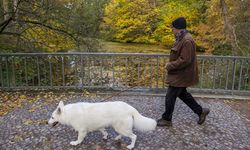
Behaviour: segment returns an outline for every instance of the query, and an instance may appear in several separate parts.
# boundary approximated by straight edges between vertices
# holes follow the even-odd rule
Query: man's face
[[[173,27],[172,26],[172,31],[175,35],[180,32],[180,30]]]

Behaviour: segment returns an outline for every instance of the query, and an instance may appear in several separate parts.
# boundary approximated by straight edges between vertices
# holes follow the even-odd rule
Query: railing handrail
[[[116,55],[117,56],[169,56],[169,54],[156,54],[140,53],[97,53],[91,52],[93,53],[79,52],[61,52],[59,53],[0,53],[0,56],[26,56],[47,55],[45,56],[50,55],[93,55],[97,56],[99,55],[112,56]]]
[[[45,56],[50,55],[96,55],[115,56],[113,55],[120,56],[155,56],[163,57],[165,56],[169,56],[169,54],[153,53],[107,53],[93,52],[89,53],[85,52],[59,52],[57,53],[0,53],[0,56],[28,56],[47,55]],[[198,58],[226,58],[230,59],[234,58],[239,59],[250,59],[250,55],[249,57],[245,56],[228,56],[210,55],[197,55]]]

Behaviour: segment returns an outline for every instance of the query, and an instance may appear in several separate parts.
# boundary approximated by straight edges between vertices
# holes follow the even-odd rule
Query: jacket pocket
[[[178,51],[177,47],[173,47],[172,49],[171,47],[170,57],[170,61],[174,61],[177,60],[178,56]]]

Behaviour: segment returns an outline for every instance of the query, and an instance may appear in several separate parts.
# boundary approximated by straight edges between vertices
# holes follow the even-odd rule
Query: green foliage
[[[249,28],[250,24],[250,12],[249,8],[250,4],[250,1],[245,0],[243,1],[232,1],[238,5],[233,4],[231,5],[236,6],[237,10],[236,10],[230,14],[234,15],[234,21],[233,19],[235,26],[235,30],[237,37],[239,49],[238,50],[238,55],[249,56],[250,56],[250,45],[249,47],[250,32]]]
[[[70,49],[74,48],[76,43],[75,42],[74,40],[57,32],[43,28],[39,27],[34,27],[34,28],[26,30],[24,36],[28,39],[35,41],[33,44],[34,44],[34,49],[42,49],[43,51],[50,52],[55,52],[59,50],[66,49]]]
[[[102,20],[101,20],[103,16],[104,12],[103,11],[103,7],[107,0],[86,0],[82,1],[78,0],[74,5],[72,13],[72,17],[73,16],[70,21],[72,22],[70,26],[74,31],[80,34],[84,35],[88,37],[96,38],[98,36],[99,32],[99,27]]]
[[[212,54],[217,55],[232,55],[231,50],[232,52],[232,46],[228,43],[217,43],[216,45],[215,43],[214,52],[213,50]]]
[[[12,49],[11,51],[17,52],[18,51],[32,52],[36,51],[45,52],[49,52],[66,51],[74,49],[84,48],[85,51],[96,51],[98,43],[97,39],[99,32],[99,26],[102,21],[103,11],[103,7],[107,0],[64,0],[56,1],[52,0],[46,1],[39,1],[32,0],[28,1],[20,1],[18,7],[18,11],[15,13],[9,10],[9,17],[15,18],[15,21],[13,21],[5,27],[2,24],[0,27],[0,38],[4,40],[9,40],[10,44],[0,43],[2,45],[0,47],[4,47],[7,49]],[[14,3],[9,2],[9,8],[13,8]],[[3,16],[3,7],[1,7],[0,12],[1,16]],[[0,23],[5,23],[3,19],[4,18],[0,18]]]

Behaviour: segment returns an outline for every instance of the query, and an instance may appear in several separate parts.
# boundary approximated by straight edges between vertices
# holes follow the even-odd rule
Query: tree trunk
[[[236,55],[237,53],[238,48],[239,48],[237,44],[237,38],[235,33],[235,29],[230,22],[229,17],[227,4],[226,4],[225,0],[220,0],[220,2],[222,14],[224,21],[224,28],[227,40],[229,41],[232,47],[232,55]]]
[[[9,18],[9,11],[8,2],[9,4],[8,0],[4,0],[2,1],[3,7],[4,17],[4,21],[8,20]]]
[[[18,5],[18,0],[13,0],[13,6],[14,14],[13,19],[15,22],[18,18],[18,7],[17,9]]]

